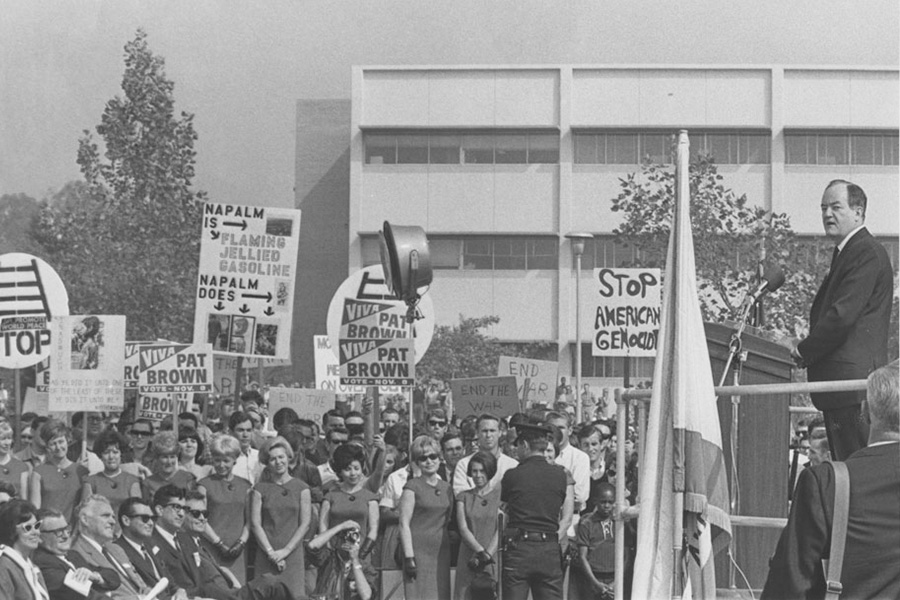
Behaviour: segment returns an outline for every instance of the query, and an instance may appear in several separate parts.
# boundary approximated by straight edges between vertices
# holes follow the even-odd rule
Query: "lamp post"
[[[572,232],[565,235],[570,241],[576,265],[576,274],[575,278],[576,292],[576,366],[575,370],[576,380],[576,423],[580,423],[583,419],[581,393],[582,395],[582,353],[581,330],[581,296],[580,289],[581,261],[585,248],[586,241],[594,238],[593,234],[582,232]]]

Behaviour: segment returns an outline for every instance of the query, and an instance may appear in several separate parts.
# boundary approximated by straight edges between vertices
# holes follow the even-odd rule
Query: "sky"
[[[281,207],[294,206],[296,104],[297,100],[349,98],[352,65],[518,64],[679,65],[812,65],[897,67],[900,60],[900,4],[895,0],[869,0],[865,2],[760,0],[725,2],[718,0],[567,0],[261,0],[251,1],[177,0],[3,0],[3,17],[0,21],[0,194],[25,193],[38,199],[80,176],[75,160],[79,136],[98,125],[105,103],[120,91],[124,46],[139,26],[146,30],[151,49],[165,58],[168,76],[175,81],[176,109],[194,113],[199,138],[196,188],[208,191],[211,201]]]

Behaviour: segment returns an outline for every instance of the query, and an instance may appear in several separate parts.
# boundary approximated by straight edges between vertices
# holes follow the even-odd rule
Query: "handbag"
[[[850,486],[848,470],[844,462],[832,462],[835,478],[835,489],[834,506],[829,559],[823,559],[823,571],[826,581],[826,600],[839,600],[842,590],[842,585],[840,581],[843,563],[848,523]]]

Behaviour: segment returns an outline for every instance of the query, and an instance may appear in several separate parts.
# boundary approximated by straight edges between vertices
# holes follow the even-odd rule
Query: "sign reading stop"
[[[0,366],[12,369],[29,367],[49,357],[51,340],[49,321],[55,317],[68,315],[68,297],[62,281],[57,273],[44,261],[34,256],[22,253],[0,254]]]

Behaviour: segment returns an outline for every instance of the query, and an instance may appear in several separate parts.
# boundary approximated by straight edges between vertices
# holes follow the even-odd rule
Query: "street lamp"
[[[581,295],[580,291],[581,259],[584,253],[586,241],[594,238],[593,234],[582,232],[572,232],[565,235],[570,241],[575,263],[576,274],[575,278],[576,290],[576,367],[575,371],[576,377],[576,423],[580,423],[583,419],[581,393],[582,395],[582,353],[581,330]]]

